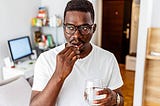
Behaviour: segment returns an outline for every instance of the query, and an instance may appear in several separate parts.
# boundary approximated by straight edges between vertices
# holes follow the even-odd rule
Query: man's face
[[[95,23],[94,25],[91,19],[91,16],[89,12],[85,12],[73,11],[68,11],[66,14],[64,21],[64,33],[67,43],[69,46],[73,46],[77,47],[82,51],[87,49],[90,41],[95,30]]]

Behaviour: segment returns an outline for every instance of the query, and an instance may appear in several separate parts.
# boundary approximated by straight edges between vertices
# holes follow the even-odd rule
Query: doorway
[[[113,53],[115,56],[118,62],[124,64],[125,62],[125,56],[130,53],[129,52],[130,32],[131,16],[132,3],[132,0],[103,0],[103,8],[102,25],[102,48],[103,48]]]

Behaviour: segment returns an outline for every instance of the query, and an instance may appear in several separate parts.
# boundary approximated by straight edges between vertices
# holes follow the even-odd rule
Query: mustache
[[[77,43],[82,42],[80,43],[85,43],[82,39],[73,37],[69,40],[69,43],[73,44],[71,43]]]

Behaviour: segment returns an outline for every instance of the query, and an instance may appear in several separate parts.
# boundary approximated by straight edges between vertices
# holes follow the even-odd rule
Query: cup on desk
[[[38,59],[37,58],[37,54],[36,50],[32,50],[33,54],[31,55],[31,59],[34,60]]]
[[[90,80],[86,80],[85,83],[85,88],[84,93],[85,101],[90,105],[88,106],[92,106],[96,105],[95,106],[99,104],[93,104],[94,99],[95,100],[102,99],[107,95],[96,95],[96,92],[104,89],[104,84],[102,79],[88,79]]]

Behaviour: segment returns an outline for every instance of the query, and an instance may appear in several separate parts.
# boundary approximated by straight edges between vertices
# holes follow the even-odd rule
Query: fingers
[[[102,90],[96,92],[96,95],[99,95],[97,96],[101,95],[105,95],[105,97],[101,99],[95,100],[93,102],[94,104],[98,104],[100,106],[111,106],[113,97],[112,90],[108,89],[110,88],[106,88]]]
[[[66,47],[69,48],[64,54],[69,60],[73,60],[78,59],[80,52],[81,51],[77,50],[79,49],[72,46],[70,47]]]
[[[104,88],[103,90],[96,91],[98,92],[95,94],[100,95],[105,94],[109,94],[113,91],[108,88]]]
[[[58,54],[56,57],[56,62],[57,62],[56,66],[56,70],[59,75],[64,79],[70,74],[74,65],[74,64],[78,58],[80,51],[79,53],[75,47],[67,47],[65,48],[59,53]]]
[[[79,55],[80,54],[80,50],[79,52],[78,48],[73,47],[69,47],[68,46],[69,50],[65,52],[65,56],[69,57],[70,58],[74,57],[75,55]]]
[[[68,64],[72,64],[76,62],[75,61],[79,58],[80,58],[80,52],[78,48],[71,46],[69,46],[67,47],[59,53],[60,58],[62,61],[66,61]]]
[[[66,48],[62,50],[59,54],[63,54],[68,50],[67,46]]]

